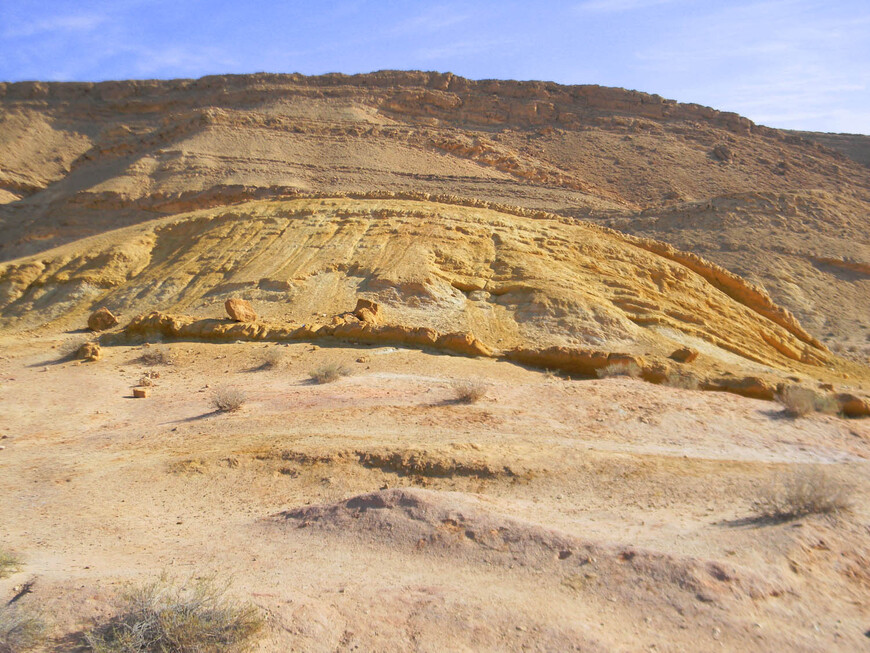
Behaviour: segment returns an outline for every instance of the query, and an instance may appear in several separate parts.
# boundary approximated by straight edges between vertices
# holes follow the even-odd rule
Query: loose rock
[[[371,323],[378,323],[379,306],[377,303],[369,300],[360,298],[358,301],[353,313],[360,321]]]
[[[225,303],[225,308],[230,318],[238,322],[255,322],[257,319],[257,315],[248,301],[238,298],[230,298]]]
[[[97,343],[89,342],[84,344],[76,351],[75,358],[80,360],[91,361],[95,361],[100,359],[102,355],[101,352],[101,348]]]
[[[673,352],[669,357],[677,362],[686,363],[691,363],[698,357],[699,353],[695,350],[688,347],[681,347]]]
[[[118,324],[118,320],[107,308],[103,307],[92,313],[88,320],[88,328],[93,331],[102,331],[110,328]]]

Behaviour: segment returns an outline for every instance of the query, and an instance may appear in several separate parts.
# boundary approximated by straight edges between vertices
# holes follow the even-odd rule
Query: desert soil
[[[868,467],[870,422],[821,415],[789,420],[776,404],[722,393],[675,389],[626,378],[566,379],[504,362],[385,347],[178,342],[104,348],[104,359],[84,364],[63,357],[79,334],[43,334],[28,339],[6,337],[0,362],[2,543],[26,560],[20,572],[0,581],[2,598],[30,579],[36,582],[20,603],[51,616],[54,651],[72,650],[83,632],[113,615],[119,591],[165,574],[181,582],[209,575],[230,583],[232,596],[258,605],[268,622],[257,651],[697,650],[854,651],[866,647],[870,618]],[[776,474],[811,464],[824,464],[856,487],[853,512],[777,523],[754,519],[753,501]],[[219,387],[242,388],[248,400],[238,413],[215,413],[210,396]],[[346,364],[353,374],[327,385],[310,384],[307,372],[329,361]],[[454,402],[456,379],[485,382],[487,396],[472,405]],[[149,398],[133,400],[130,388],[148,373],[154,377]],[[262,369],[268,351],[278,348],[282,361],[278,369]],[[140,357],[162,351],[168,364],[146,365]]]

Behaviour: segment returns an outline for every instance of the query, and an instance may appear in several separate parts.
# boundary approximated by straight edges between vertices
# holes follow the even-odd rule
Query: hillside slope
[[[671,242],[753,280],[805,323],[812,334],[864,362],[869,351],[868,237],[870,173],[862,164],[797,134],[759,126],[739,116],[620,89],[535,82],[473,81],[447,74],[386,71],[367,75],[306,77],[299,75],[214,76],[198,80],[0,84],[0,260],[12,260],[103,232],[173,214],[256,199],[292,198],[302,193],[384,192],[444,194],[561,213]],[[742,200],[760,193],[765,201]]]

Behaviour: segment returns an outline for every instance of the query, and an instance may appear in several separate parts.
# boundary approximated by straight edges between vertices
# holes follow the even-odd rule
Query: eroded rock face
[[[92,313],[88,320],[88,328],[93,331],[102,331],[110,328],[118,324],[118,319],[107,308],[103,307]]]
[[[237,322],[255,322],[257,319],[257,315],[248,301],[238,298],[230,298],[225,303],[225,308],[230,318]]]
[[[91,361],[99,360],[102,356],[101,348],[97,343],[89,342],[84,344],[76,351],[75,358],[80,360]]]

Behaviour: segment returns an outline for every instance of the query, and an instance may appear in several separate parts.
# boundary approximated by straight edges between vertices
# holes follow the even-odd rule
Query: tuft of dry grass
[[[36,649],[42,646],[46,638],[47,628],[42,618],[30,611],[20,607],[16,604],[0,605],[0,653],[17,653]]]
[[[14,554],[4,549],[0,549],[0,578],[4,578],[19,569],[21,564],[20,559]]]
[[[691,390],[698,390],[700,387],[700,382],[698,378],[691,374],[678,371],[672,371],[667,374],[665,381],[665,385],[676,388]]]
[[[347,366],[337,363],[327,363],[308,373],[313,383],[322,384],[333,382],[344,376],[349,376],[352,372]]]
[[[840,410],[836,400],[831,395],[823,395],[810,388],[796,385],[789,385],[784,388],[781,393],[777,395],[776,399],[783,407],[786,414],[792,418],[802,417],[814,412],[834,414]]]
[[[141,354],[137,360],[139,363],[150,366],[159,366],[157,365],[169,366],[174,364],[174,358],[169,350],[155,347],[150,347]]]
[[[777,478],[761,489],[758,496],[753,502],[753,506],[760,517],[786,520],[814,514],[831,514],[850,510],[853,487],[834,475],[823,466],[817,465],[797,469]]]
[[[631,362],[620,362],[610,364],[603,368],[596,370],[597,378],[605,378],[625,376],[632,378],[639,378],[642,372],[641,368],[635,363]]]
[[[212,405],[218,412],[233,412],[237,411],[243,406],[247,399],[245,392],[240,389],[231,387],[222,387],[215,390],[212,396]]]
[[[457,380],[451,384],[454,394],[454,403],[471,404],[476,403],[486,397],[488,390],[488,385],[480,381],[468,380]]]
[[[282,348],[278,347],[272,347],[265,354],[262,364],[260,365],[260,369],[266,370],[279,369],[282,365],[284,361],[284,352]]]
[[[254,606],[227,598],[227,587],[217,585],[213,578],[201,579],[182,587],[175,586],[164,576],[154,582],[131,590],[124,595],[118,616],[109,622],[85,635],[87,646],[95,653],[113,653],[228,652],[249,649],[253,639],[263,626],[263,620]]]

